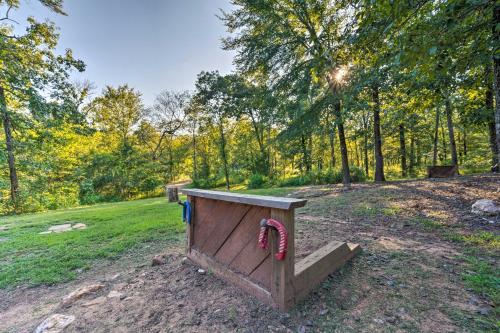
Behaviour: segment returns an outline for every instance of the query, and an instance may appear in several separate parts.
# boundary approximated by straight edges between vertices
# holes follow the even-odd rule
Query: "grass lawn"
[[[76,277],[78,270],[91,268],[93,260],[114,259],[127,250],[144,243],[161,240],[165,242],[180,240],[184,229],[181,219],[181,207],[174,203],[167,203],[164,197],[134,201],[102,204],[93,206],[6,217],[0,217],[0,226],[8,226],[8,231],[0,231],[0,288],[12,287],[18,285],[28,285],[51,284],[70,280]],[[87,225],[86,229],[69,231],[61,233],[38,234],[52,226],[64,223],[83,223]]]
[[[184,234],[184,228],[181,218],[181,207],[174,203],[167,203],[165,197],[106,204],[15,216],[0,217],[0,231],[2,226],[9,228],[0,232],[0,288],[14,287],[20,285],[27,285],[31,286],[69,281],[75,278],[79,271],[90,269],[97,260],[115,260],[126,251],[136,247],[141,247],[147,243],[160,241],[164,244],[180,242]],[[69,231],[61,233],[40,234],[51,226],[65,223],[83,223],[87,225],[86,229]],[[294,188],[269,188],[271,189],[249,190],[238,189],[238,192],[266,195],[284,195],[291,192]]]

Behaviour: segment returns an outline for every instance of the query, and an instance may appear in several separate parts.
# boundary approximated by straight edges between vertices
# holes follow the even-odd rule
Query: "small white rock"
[[[120,292],[113,290],[111,291],[110,291],[107,297],[110,298],[120,298],[120,300],[123,296],[124,295]]]
[[[472,206],[472,213],[483,215],[494,216],[498,214],[500,214],[500,205],[496,204],[493,200],[485,199],[480,199],[475,202]]]
[[[64,232],[70,230],[71,230],[71,224],[60,224],[62,225],[57,225],[49,227],[48,231],[57,232],[55,233]]]
[[[34,333],[57,333],[61,332],[69,325],[75,320],[75,316],[72,315],[54,314],[53,315],[44,320],[35,330]]]
[[[205,270],[200,268],[199,270],[198,268],[198,273],[202,275],[206,273],[206,271]]]
[[[86,224],[80,223],[78,223],[74,225],[73,224],[72,229],[85,229],[87,227]]]

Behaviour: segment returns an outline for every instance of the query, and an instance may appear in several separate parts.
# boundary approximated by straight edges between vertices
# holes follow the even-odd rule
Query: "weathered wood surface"
[[[194,239],[192,243],[193,248],[202,253],[227,266],[227,268],[245,275],[255,282],[270,289],[272,264],[267,258],[271,250],[264,250],[258,247],[258,237],[261,219],[270,217],[270,209],[261,207],[197,197],[196,202],[196,213],[194,219]]]
[[[193,210],[193,219],[187,230],[187,256],[197,264],[212,271],[223,279],[237,286],[246,292],[283,311],[287,311],[300,299],[306,296],[312,288],[354,256],[360,249],[358,245],[339,242],[333,242],[322,248],[295,264],[294,208],[303,206],[307,200],[244,195],[224,192],[184,189],[183,193],[187,194]],[[269,248],[265,250],[258,247],[258,237],[260,229],[260,220],[264,218],[272,218],[282,223],[288,232],[288,245],[285,260],[279,261],[275,257],[279,247],[279,234],[274,228],[269,231]]]
[[[280,310],[285,311],[292,307],[295,303],[295,293],[294,282],[295,276],[294,271],[295,267],[294,218],[294,210],[289,210],[271,209],[271,218],[281,222],[285,227],[288,233],[288,241],[287,252],[284,260],[280,261],[275,259],[276,253],[278,253],[279,243],[279,236],[277,230],[272,230],[270,234],[272,264],[273,262],[272,273],[271,295],[275,303]]]
[[[265,207],[288,210],[295,208],[302,207],[306,204],[307,200],[300,199],[266,196],[253,195],[233,193],[229,192],[194,189],[181,189],[181,193],[192,196],[229,202]]]
[[[456,166],[428,166],[427,169],[427,174],[428,178],[449,178],[458,175],[458,166],[454,165]]]
[[[338,269],[360,251],[360,248],[358,244],[354,244],[341,242],[332,242],[312,253],[295,265],[295,302],[305,297],[311,290],[328,276]]]
[[[188,258],[200,266],[208,270],[210,270],[218,276],[230,283],[238,287],[249,294],[257,298],[267,304],[273,305],[273,301],[270,292],[252,281],[242,274],[230,270],[224,265],[216,261],[212,258],[194,249],[192,249],[188,255]]]
[[[179,200],[178,192],[178,188],[174,186],[166,186],[166,190],[168,199],[168,202],[178,202]]]

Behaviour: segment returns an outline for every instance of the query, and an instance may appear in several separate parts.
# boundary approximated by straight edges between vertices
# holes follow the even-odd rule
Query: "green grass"
[[[273,187],[273,188],[251,189],[236,189],[232,192],[234,192],[257,195],[276,196],[285,196],[288,194],[300,189],[300,187]]]
[[[164,197],[126,202],[102,204],[93,206],[14,216],[0,217],[0,226],[8,226],[8,231],[0,231],[0,289],[20,285],[29,285],[52,284],[71,280],[76,277],[78,270],[90,268],[95,261],[115,259],[128,250],[143,243],[161,241],[165,243],[178,240],[183,232],[184,227],[181,221],[181,207],[174,203],[168,204]],[[38,234],[51,226],[65,223],[86,223],[87,229],[75,230],[62,233]]]

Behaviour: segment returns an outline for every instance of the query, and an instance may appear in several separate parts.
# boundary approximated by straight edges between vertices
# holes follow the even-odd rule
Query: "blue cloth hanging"
[[[186,202],[182,203],[183,207],[182,214],[182,219],[184,223],[190,224],[191,220],[192,210],[191,211],[191,206],[189,201],[184,201]]]

